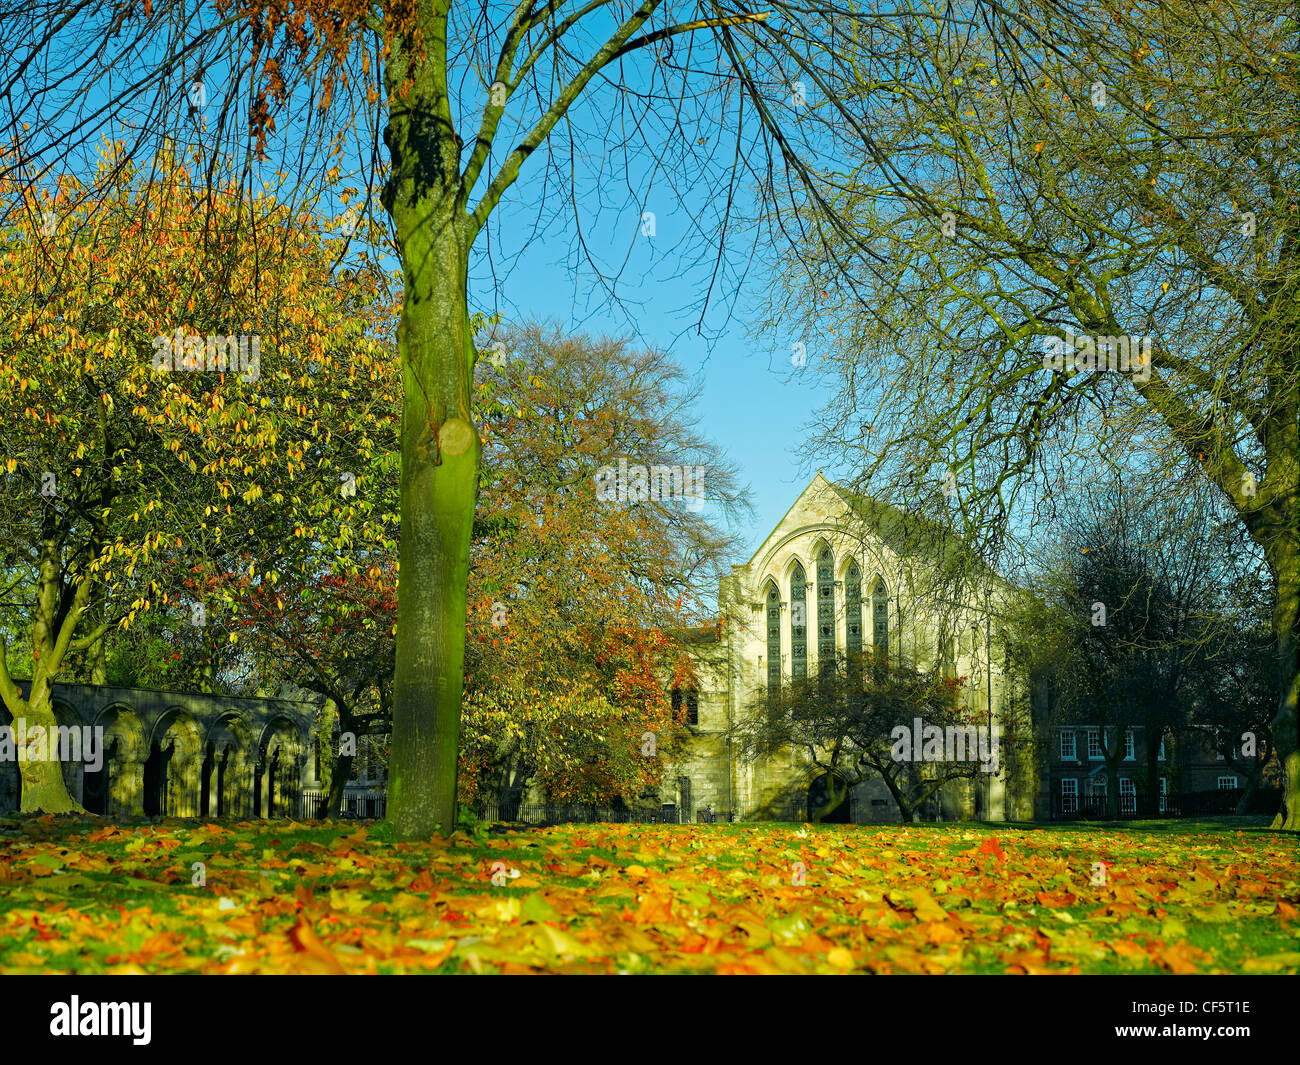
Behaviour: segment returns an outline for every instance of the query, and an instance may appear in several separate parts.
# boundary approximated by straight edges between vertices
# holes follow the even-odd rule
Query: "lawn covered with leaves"
[[[1300,845],[1292,835],[1220,826],[1083,827],[702,825],[698,826],[579,825],[459,834],[450,842],[395,844],[382,826],[273,823],[113,825],[98,819],[45,819],[0,821],[0,972],[399,973],[403,972],[1036,973],[1291,973],[1300,968]]]

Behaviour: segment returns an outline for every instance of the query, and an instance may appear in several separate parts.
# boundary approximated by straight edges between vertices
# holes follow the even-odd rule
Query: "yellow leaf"
[[[577,957],[586,957],[593,953],[592,949],[569,934],[549,924],[536,925],[533,939],[538,949],[552,956],[570,955]]]
[[[1295,971],[1300,970],[1300,952],[1290,951],[1254,958],[1246,959],[1243,964],[1243,969],[1247,972],[1266,972],[1287,969]]]

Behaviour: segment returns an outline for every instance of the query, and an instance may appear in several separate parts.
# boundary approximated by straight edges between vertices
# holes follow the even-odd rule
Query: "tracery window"
[[[781,618],[781,605],[779,591],[774,583],[770,583],[767,598],[767,675],[769,692],[779,690],[781,677],[781,644],[780,640]]]
[[[835,622],[834,599],[833,560],[829,547],[824,545],[818,555],[816,567],[817,615],[817,640],[819,668],[824,669],[833,664],[835,649]]]
[[[791,653],[791,668],[793,680],[807,678],[808,639],[807,634],[806,574],[801,564],[797,563],[790,579],[791,627],[792,644]]]
[[[888,660],[889,651],[888,596],[883,579],[878,578],[872,596],[873,636],[873,653],[882,660]]]
[[[847,572],[845,583],[846,629],[846,651],[851,656],[860,656],[863,650],[861,573],[857,563],[852,562]]]

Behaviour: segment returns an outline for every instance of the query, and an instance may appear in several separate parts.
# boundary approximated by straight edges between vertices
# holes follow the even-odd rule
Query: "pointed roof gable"
[[[963,542],[956,530],[926,515],[908,512],[896,506],[859,493],[830,480],[819,469],[781,519],[755,550],[746,564],[750,568],[767,556],[782,542],[806,525],[825,523],[800,520],[802,515],[809,513],[825,514],[837,502],[845,508],[840,522],[855,517],[886,547],[898,558],[919,557],[935,561],[955,562],[962,554]],[[978,572],[1005,584],[1005,579],[977,558],[975,564]]]
[[[816,506],[818,501],[836,495],[836,486],[823,475],[819,469],[816,474],[753,553],[745,565],[750,568],[762,557],[772,550],[773,546],[791,531],[800,527],[803,523],[798,520],[799,514],[821,508]]]

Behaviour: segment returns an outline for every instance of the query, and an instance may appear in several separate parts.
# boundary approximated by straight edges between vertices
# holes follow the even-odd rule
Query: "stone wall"
[[[184,817],[231,816],[284,816],[292,811],[303,788],[320,786],[312,731],[318,710],[316,703],[78,684],[54,684],[54,712],[60,727],[82,729],[102,750],[102,767],[96,770],[87,750],[63,766],[70,793],[90,811],[115,816],[159,815]],[[0,761],[0,814],[19,808],[20,768],[15,761]],[[0,725],[21,727],[1,705]],[[26,699],[30,682],[17,681]]]

